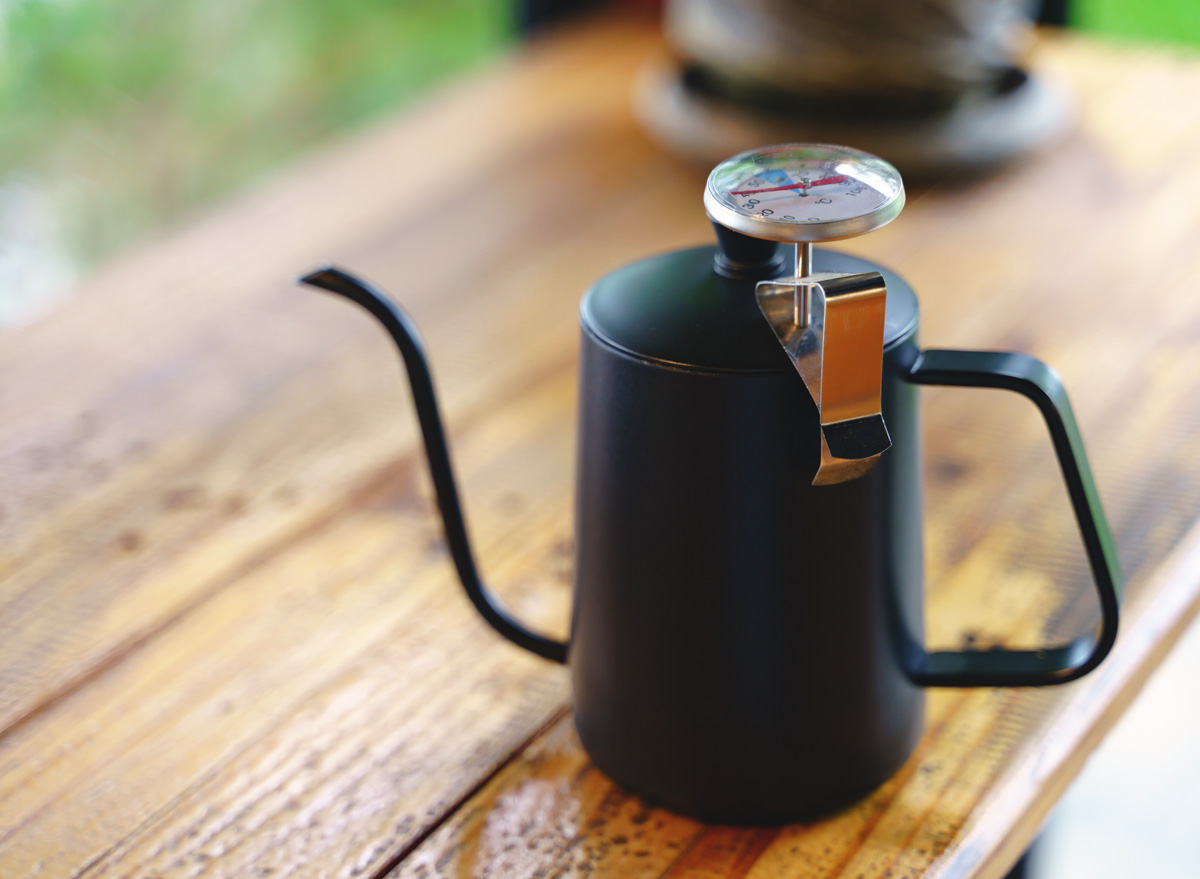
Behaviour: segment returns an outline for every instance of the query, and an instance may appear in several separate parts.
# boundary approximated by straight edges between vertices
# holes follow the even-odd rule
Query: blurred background
[[[0,325],[32,321],[70,288],[72,281],[100,261],[192,211],[229,196],[331,136],[401,110],[441,82],[498,56],[540,23],[582,3],[543,0],[357,0],[177,0],[0,0],[0,271]],[[1050,18],[1065,18],[1071,28],[1112,39],[1154,41],[1177,50],[1200,45],[1200,4],[1190,0],[1076,0],[1067,8],[1053,0],[1045,9]]]
[[[495,57],[518,38],[512,6],[507,0],[189,0],[167,3],[149,0],[0,0],[0,281],[0,324],[32,320],[91,266],[185,214],[230,195],[331,135],[398,110],[443,80]]]
[[[399,112],[447,80],[495,59],[571,4],[515,4],[510,0],[196,0],[0,0],[0,326],[28,323],[63,301],[77,278],[111,256],[239,192],[338,134]],[[1178,694],[1192,692],[1200,663],[1200,630],[1195,627],[1100,750],[1054,816],[1030,874],[1061,879],[1195,878],[1200,816],[1191,796],[1200,783],[1200,704],[1180,700]],[[1191,0],[1075,0],[1046,6],[1043,17],[1095,38],[1154,44],[1171,53],[1200,51],[1200,3]]]

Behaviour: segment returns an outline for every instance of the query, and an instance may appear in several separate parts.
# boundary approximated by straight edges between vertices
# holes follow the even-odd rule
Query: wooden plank
[[[936,879],[1001,879],[1023,853],[1051,807],[1200,608],[1200,530],[1196,528],[1131,608],[1131,630],[1087,687],[1071,687],[1065,699],[1046,691],[934,691],[927,733],[916,754],[897,775],[860,804],[828,820],[807,825],[758,829],[706,826],[646,805],[621,790],[589,763],[567,717],[532,744],[389,876],[428,878],[446,876],[533,876],[758,877],[793,875],[821,877],[930,877]]]
[[[525,876],[768,877],[782,875],[1001,879],[1025,850],[1048,811],[1200,607],[1200,528],[1195,528],[1131,608],[1131,635],[1122,638],[1111,658],[1086,687],[1071,687],[1065,699],[1046,691],[934,691],[927,733],[913,760],[868,799],[828,821],[782,828],[744,829],[705,825],[647,806],[614,785],[589,763],[567,718],[539,738],[390,875],[426,879],[437,876]]]
[[[1129,706],[1150,675],[1182,635],[1200,608],[1200,528],[1194,528],[1169,558],[1129,611],[1135,622],[1089,688],[1075,688],[1052,712],[1039,730],[1032,733],[1006,772],[1006,783],[985,794],[969,827],[958,841],[959,856],[939,864],[929,875],[935,879],[1001,879],[1026,849],[1049,812],[1102,739]]]
[[[456,593],[442,555],[393,360],[377,331],[343,305],[296,293],[282,280],[325,249],[402,293],[427,331],[448,406],[485,566],[523,616],[548,624],[565,620],[575,305],[580,289],[604,271],[646,253],[706,239],[697,172],[679,167],[640,139],[625,106],[631,76],[654,39],[644,27],[614,24],[581,31],[453,91],[440,103],[320,159],[252,198],[132,256],[96,281],[78,307],[12,338],[0,353],[0,376],[40,376],[1,385],[0,456],[6,486],[0,660],[9,731],[0,741],[0,864],[15,875],[377,875],[392,868],[420,874],[607,870],[620,875],[915,874],[965,864],[964,845],[977,840],[976,861],[998,870],[1030,831],[1013,825],[1012,792],[1029,744],[1073,694],[1094,693],[1084,743],[1094,737],[1162,648],[1134,655],[1126,685],[1090,679],[1061,693],[935,693],[922,755],[873,797],[831,822],[773,832],[706,828],[644,808],[589,768],[562,719],[489,784],[488,777],[565,707],[564,675],[489,636]],[[1137,643],[1161,644],[1191,609],[1192,582],[1154,576],[1200,512],[1200,481],[1193,474],[1200,424],[1188,358],[1200,329],[1200,307],[1185,294],[1199,278],[1194,217],[1166,193],[1197,174],[1197,122],[1180,123],[1168,95],[1200,84],[1197,64],[1065,40],[1046,47],[1044,61],[1080,85],[1083,127],[1067,147],[999,180],[963,189],[948,184],[914,200],[904,218],[853,247],[902,270],[923,295],[926,344],[1020,347],[1057,364],[1071,389],[1136,596],[1157,612]],[[1082,559],[1040,425],[1021,401],[946,391],[929,398],[931,632],[935,641],[1032,642],[1087,622]],[[457,219],[427,210],[445,182],[424,170],[453,164],[456,199],[490,231],[459,243]],[[1154,265],[1128,310],[1127,265]],[[1126,161],[1142,138],[1155,142],[1147,164]],[[1108,108],[1137,106],[1137,131]],[[1037,199],[1055,187],[1063,201],[1051,212]],[[996,808],[984,834],[971,816]],[[488,140],[438,137],[479,129]],[[1047,793],[1073,770],[1065,758]]]
[[[425,832],[550,718],[560,714],[566,696],[565,675],[489,636],[452,583],[427,496],[417,490],[419,460],[411,457],[381,473],[332,523],[240,572],[235,582],[114,668],[8,734],[0,764],[0,875],[140,875],[196,870],[215,858],[229,877],[298,864],[336,863],[368,870]],[[561,574],[565,502],[557,476],[537,486],[539,475],[569,465],[570,443],[560,421],[572,398],[571,375],[556,369],[525,400],[485,426],[462,434],[461,458],[487,525],[479,530],[480,546],[514,608],[550,629],[564,618],[569,585]]]
[[[69,530],[73,519],[88,539],[131,520],[141,528],[125,552],[146,555],[144,583],[132,578],[128,556],[35,544],[27,556],[42,569],[12,564],[21,578],[5,580],[6,595],[42,602],[25,616],[62,606],[51,626],[70,635],[51,644],[84,673],[47,695],[46,656],[31,656],[17,637],[4,644],[4,657],[29,676],[4,675],[43,699],[10,726],[0,784],[0,849],[6,869],[72,872],[95,864],[105,851],[289,716],[297,703],[330,698],[322,689],[383,639],[402,642],[400,687],[413,675],[447,703],[462,701],[447,681],[510,699],[508,721],[487,701],[468,702],[488,716],[463,715],[462,751],[448,750],[423,713],[391,714],[361,728],[361,750],[386,735],[423,734],[419,748],[441,747],[401,815],[366,845],[379,858],[419,833],[563,705],[562,676],[491,643],[509,676],[497,685],[485,654],[463,648],[483,629],[451,584],[449,568],[437,545],[431,504],[413,502],[415,458],[406,455],[399,477],[392,464],[397,449],[411,451],[412,430],[394,360],[376,327],[341,304],[289,287],[287,278],[306,262],[287,266],[267,291],[246,290],[203,353],[183,351],[184,365],[165,369],[152,349],[119,380],[136,386],[149,371],[170,376],[153,399],[116,400],[143,422],[134,425],[118,405],[113,429],[134,432],[154,417],[193,458],[155,458],[141,474],[124,469],[112,497],[75,496],[44,512],[48,539]],[[477,530],[491,570],[505,572],[506,546],[488,538],[500,524],[511,537],[507,552],[540,554],[523,569],[562,569],[566,529],[576,301],[579,291],[631,244],[627,219],[647,206],[637,198],[596,211],[589,226],[577,229],[560,219],[575,206],[565,200],[508,220],[511,238],[544,242],[537,269],[551,282],[530,299],[529,273],[507,238],[465,251],[444,224],[414,229],[402,218],[426,213],[425,205],[404,200],[386,226],[407,236],[407,250],[371,255],[362,260],[406,268],[416,253],[430,260],[401,275],[417,286],[414,306],[434,346],[451,339],[470,351],[438,359],[458,440],[487,419],[492,429],[485,447],[503,482],[489,493],[464,455],[472,499],[503,514]],[[546,111],[542,135],[589,168],[574,192],[590,200],[613,188],[630,141],[624,96],[591,102],[588,119]],[[570,174],[556,155],[522,143],[472,169],[452,195],[477,212],[497,211],[536,185],[536,174]],[[161,508],[138,501],[187,467],[189,481],[162,505],[177,517],[215,511],[211,531],[160,521]],[[556,602],[532,585],[504,590],[523,612],[552,626],[566,619],[561,578]],[[500,450],[509,442],[550,470],[555,497],[543,499]],[[544,426],[520,402],[530,393],[544,404],[547,382],[553,382],[551,446],[529,442],[529,430]],[[221,372],[209,411],[193,412],[194,397],[170,410],[173,398],[194,393],[206,368]],[[585,34],[554,51],[585,60],[593,43],[616,43],[626,28]],[[274,631],[239,627],[259,606],[291,608]],[[260,347],[262,317],[277,310],[288,318],[276,332],[299,336]],[[280,383],[238,383],[246,361],[284,376]],[[177,330],[171,311],[162,309],[145,318],[142,335]],[[115,605],[97,622],[77,591],[96,590]],[[454,633],[430,655],[416,628]],[[90,635],[107,651],[94,667],[78,647]],[[375,497],[375,539],[357,509],[364,497]],[[139,288],[143,304],[154,305],[159,279],[151,275]],[[416,654],[445,674],[427,680],[410,660]],[[284,856],[269,826],[258,852]],[[394,653],[374,666],[389,682],[396,673]],[[307,430],[319,434],[316,448],[292,451]],[[500,426],[483,412],[518,405]],[[353,615],[327,620],[332,596]],[[449,623],[428,608],[440,602],[458,615]],[[594,73],[622,54],[595,53]],[[649,182],[641,199],[660,198],[662,183]],[[238,492],[243,502],[220,505],[222,490]],[[601,235],[601,245],[581,254],[588,235]],[[384,549],[385,537],[399,524],[397,546]],[[485,268],[509,259],[512,268],[487,275]],[[471,303],[467,319],[448,289]],[[343,747],[346,737],[332,728],[329,740]],[[312,571],[326,578],[315,596]],[[382,519],[396,505],[408,515]],[[55,595],[30,594],[31,583]],[[625,124],[611,131],[614,112]],[[184,290],[181,300],[207,294]]]
[[[496,223],[520,193],[536,191],[540,173],[562,173],[561,149],[589,163],[590,174],[573,184],[580,199],[597,201],[612,188],[627,148],[596,123],[624,113],[625,97],[601,87],[603,77],[636,61],[616,29],[530,54],[505,77],[484,77],[477,88],[455,90],[399,123],[309,163],[259,195],[116,264],[92,281],[71,304],[37,327],[7,333],[0,351],[4,419],[0,419],[0,641],[0,728],[28,714],[185,614],[247,557],[289,539],[323,515],[344,486],[410,446],[415,436],[409,420],[371,401],[394,398],[397,381],[392,358],[367,320],[312,293],[294,290],[289,279],[321,257],[336,256],[393,280],[427,328],[446,379],[448,415],[453,423],[527,382],[546,356],[560,359],[573,347],[574,297],[631,243],[620,231],[622,206],[600,212],[605,243],[580,256],[542,261],[564,287],[548,305],[527,300],[528,276],[516,253],[504,272],[506,239],[478,247],[460,239],[454,214],[429,215],[428,204],[461,198],[483,224]],[[569,252],[581,231],[563,219],[573,206],[561,202],[526,212],[514,229],[553,252]],[[597,76],[570,89],[537,88],[569,52]],[[476,157],[462,134],[467,125],[487,128],[489,150]],[[524,357],[511,357],[505,338],[480,337],[496,328],[524,337]],[[476,321],[460,321],[458,296],[479,286],[488,288],[470,299]],[[470,166],[470,174],[403,173],[394,169]],[[156,574],[166,566],[174,575],[168,588]]]
[[[590,767],[566,718],[533,744],[394,871],[395,877],[474,876],[644,876],[1002,877],[1028,845],[1042,818],[1200,606],[1200,529],[1182,537],[1196,515],[1196,487],[1188,461],[1196,452],[1195,374],[1185,366],[1200,334],[1197,210],[1177,197],[1200,181],[1198,125],[1181,126],[1170,101],[1200,86],[1200,63],[1142,55],[1137,75],[1101,48],[1066,39],[1043,51],[1045,62],[1080,85],[1084,124],[1067,147],[1008,178],[968,190],[937,189],[909,211],[908,221],[881,233],[925,297],[927,344],[1030,349],[1061,367],[1090,440],[1093,458],[1117,531],[1132,596],[1118,650],[1098,674],[1058,691],[934,691],[922,748],[899,774],[864,802],[826,821],[774,831],[708,827],[645,806]],[[934,639],[948,644],[974,618],[986,641],[1030,643],[1077,628],[1088,616],[1071,597],[1086,580],[1049,458],[1036,448],[1037,420],[1006,403],[966,401],[952,391],[930,394],[931,498]],[[1059,193],[1051,216],[1025,216],[1045,191]],[[1106,108],[1139,100],[1136,129]],[[1146,163],[1134,145],[1152,140],[1153,159]],[[1154,265],[1162,274],[1138,276],[1136,265]],[[981,582],[995,590],[978,603]]]

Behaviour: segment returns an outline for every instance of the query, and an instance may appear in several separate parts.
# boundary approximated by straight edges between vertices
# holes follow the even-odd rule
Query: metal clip
[[[892,443],[882,416],[880,403],[886,286],[878,271],[856,274],[817,273],[757,283],[756,292],[758,305],[804,382],[819,410],[822,436],[821,460],[813,485],[837,484],[867,474]]]

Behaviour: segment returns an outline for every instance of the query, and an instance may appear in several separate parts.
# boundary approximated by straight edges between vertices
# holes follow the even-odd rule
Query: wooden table
[[[993,180],[935,186],[886,229],[845,245],[899,269],[922,294],[927,346],[1018,348],[1058,365],[1072,394],[1130,583],[1122,636],[1109,661],[1085,681],[1051,691],[934,691],[923,745],[899,774],[857,807],[821,823],[767,831],[705,826],[645,806],[592,769],[573,736],[565,672],[503,643],[475,617],[452,576],[394,355],[375,326],[346,304],[292,286],[292,276],[326,257],[359,269],[401,295],[428,334],[484,570],[521,617],[562,634],[568,618],[576,301],[591,280],[632,258],[709,239],[699,200],[703,175],[659,153],[640,135],[627,110],[631,78],[656,41],[648,23],[602,22],[547,40],[439,94],[392,122],[312,158],[248,197],[163,235],[90,278],[72,301],[38,324],[0,337],[0,876],[7,877],[491,876],[692,877],[999,877],[1019,856],[1048,810],[1200,604],[1200,113],[1200,61],[1057,36],[1039,47],[1038,63],[1074,86],[1081,121],[1066,145]],[[1085,566],[1047,440],[1031,406],[1001,393],[933,391],[926,396],[931,640],[1027,644],[1078,630],[1094,617]]]

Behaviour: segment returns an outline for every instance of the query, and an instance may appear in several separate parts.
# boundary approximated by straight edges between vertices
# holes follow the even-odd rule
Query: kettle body
[[[812,485],[820,454],[820,416],[802,380],[756,310],[753,280],[727,279],[712,273],[713,247],[666,254],[622,269],[594,285],[582,303],[576,510],[576,576],[570,659],[576,722],[582,742],[597,765],[627,788],[678,811],[720,823],[778,823],[822,814],[858,799],[894,773],[914,749],[923,727],[923,691],[904,674],[903,645],[921,639],[923,574],[920,434],[915,386],[903,380],[916,353],[917,305],[909,285],[888,272],[882,404],[893,447],[868,475],[834,485]],[[818,250],[817,271],[865,273],[879,268],[855,257]]]
[[[406,367],[452,561],[469,598],[492,628],[519,646],[571,668],[577,726],[583,745],[598,766],[628,790],[684,814],[710,821],[761,825],[813,818],[843,807],[883,782],[910,756],[922,732],[924,686],[1053,686],[1086,675],[1106,657],[1116,637],[1121,570],[1066,394],[1056,373],[1032,356],[1008,352],[919,350],[917,297],[902,279],[862,259],[818,249],[814,277],[880,278],[887,284],[879,407],[892,443],[871,469],[830,485],[814,478],[828,456],[829,426],[756,301],[756,285],[784,272],[776,244],[718,228],[719,245],[668,253],[626,266],[598,282],[583,298],[575,529],[576,573],[570,642],[564,643],[530,630],[513,618],[482,582],[470,545],[427,358],[417,328],[403,308],[371,284],[332,266],[309,273],[301,281],[357,302],[379,320],[397,346]],[[922,474],[918,388],[922,383],[1007,389],[1031,399],[1045,419],[1090,564],[1100,609],[1098,625],[1067,643],[1033,650],[926,651],[922,642]]]

